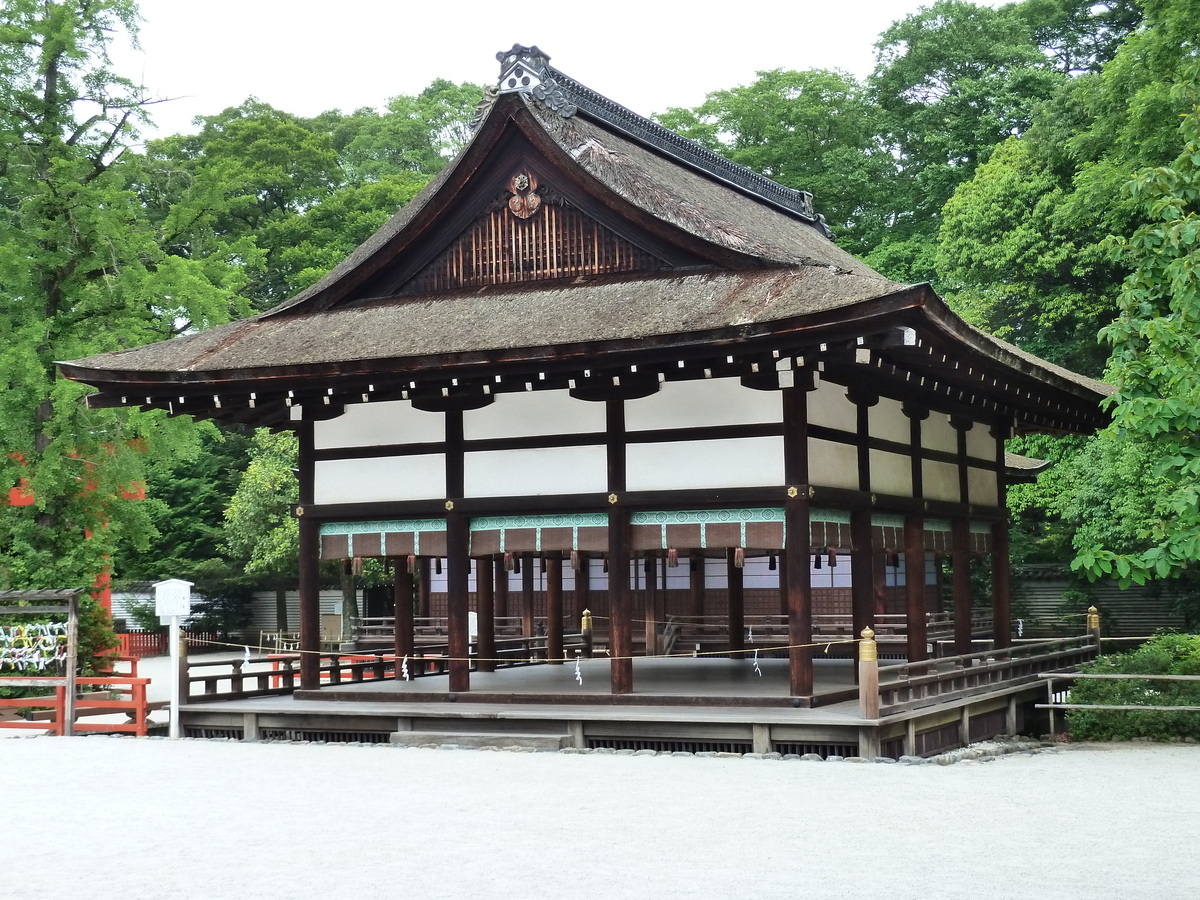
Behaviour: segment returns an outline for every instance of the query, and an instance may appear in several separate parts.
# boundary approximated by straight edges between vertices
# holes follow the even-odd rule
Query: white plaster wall
[[[929,499],[957,502],[961,500],[960,496],[958,474],[958,467],[954,464],[926,459],[922,461],[923,497]]]
[[[607,458],[605,446],[592,446],[470,452],[465,454],[464,492],[468,497],[533,496],[550,494],[599,493],[607,491]]]
[[[816,390],[807,393],[808,419],[810,423],[855,433],[857,429],[857,407],[847,399],[845,386],[821,380]]]
[[[903,411],[901,402],[890,398],[881,397],[876,405],[869,408],[868,423],[870,436],[906,444],[910,444],[910,421]]]
[[[422,455],[366,459],[320,460],[315,463],[315,478],[314,499],[317,504],[352,503],[430,499],[445,497],[445,463],[443,454]]]
[[[626,428],[630,431],[643,431],[728,425],[739,425],[782,422],[782,394],[778,391],[760,391],[744,387],[736,377],[678,382],[664,382],[657,393],[645,398],[627,401],[625,405]]]
[[[809,460],[809,477],[812,484],[819,486],[851,489],[855,490],[859,489],[857,450],[851,445],[810,438],[808,442]]]
[[[936,412],[932,412],[922,423],[921,439],[923,448],[953,453],[957,453],[957,432],[950,424],[948,415]]]
[[[464,436],[466,440],[605,432],[605,404],[573,399],[566,390],[557,391],[534,391],[497,394],[493,403],[481,409],[464,411]]]
[[[968,471],[968,482],[969,502],[973,504],[992,506],[998,505],[998,493],[996,473],[992,471],[970,467]]]
[[[907,497],[912,495],[912,471],[910,457],[877,450],[870,450],[871,490],[875,492]]]
[[[445,434],[444,414],[415,410],[409,401],[387,401],[383,402],[347,405],[343,415],[333,419],[314,422],[314,445],[316,449],[324,449],[434,442],[443,442]]]
[[[967,432],[966,439],[968,456],[991,461],[996,459],[996,439],[991,433],[988,423],[976,422],[971,430]]]
[[[759,437],[751,438],[627,445],[627,490],[669,490],[782,485],[784,477],[783,437]]]

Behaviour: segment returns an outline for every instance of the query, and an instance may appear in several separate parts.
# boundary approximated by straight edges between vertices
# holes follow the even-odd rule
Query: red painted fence
[[[120,656],[141,658],[169,655],[168,634],[165,632],[136,632],[125,634],[119,634],[120,644],[119,652]],[[183,634],[185,640],[189,641],[189,649],[194,649],[191,642],[216,642],[220,637],[215,633],[185,632]]]

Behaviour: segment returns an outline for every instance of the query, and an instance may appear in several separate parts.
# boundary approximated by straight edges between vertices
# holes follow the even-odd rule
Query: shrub
[[[1072,737],[1079,740],[1127,740],[1138,737],[1160,740],[1189,737],[1200,740],[1200,711],[1168,712],[1073,710],[1066,715]],[[1131,652],[1101,657],[1081,670],[1088,674],[1200,675],[1200,635],[1161,634]],[[1200,682],[1173,682],[1149,680],[1085,680],[1075,681],[1070,693],[1071,703],[1158,706],[1200,706]]]

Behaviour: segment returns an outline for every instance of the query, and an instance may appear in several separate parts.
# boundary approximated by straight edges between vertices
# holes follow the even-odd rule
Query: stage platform
[[[788,660],[760,659],[756,673],[753,660],[679,658],[634,660],[634,694],[610,695],[608,659],[580,660],[578,680],[574,663],[507,668],[493,673],[472,672],[470,692],[449,694],[447,675],[425,675],[408,682],[391,680],[338,685],[294,694],[188,703],[181,713],[186,736],[223,737],[247,740],[294,740],[388,742],[411,745],[518,746],[534,749],[645,749],[698,752],[815,753],[825,757],[890,755],[959,742],[989,729],[993,734],[1013,730],[1018,722],[1016,704],[1035,701],[1029,685],[993,691],[967,700],[884,720],[861,718],[851,662],[843,660],[814,660],[815,696],[811,699],[788,697]],[[939,736],[922,741],[919,732]]]

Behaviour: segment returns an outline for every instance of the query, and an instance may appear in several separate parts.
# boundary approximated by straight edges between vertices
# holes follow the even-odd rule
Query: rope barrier
[[[190,639],[191,643],[225,647],[240,650],[247,648],[278,656],[297,656],[307,654],[322,657],[343,656],[364,657],[376,655],[368,652],[336,652],[298,649],[285,651],[251,644],[226,642],[203,639]],[[661,659],[715,657],[726,657],[732,654],[755,654],[759,648],[744,648],[740,650],[692,651],[668,654],[613,656],[606,653],[604,657],[610,660]],[[415,650],[412,659],[417,660],[435,660],[441,662],[465,661],[502,663],[513,661],[513,656],[488,658],[476,656],[454,657],[439,654],[435,656],[418,656]],[[833,645],[862,643],[861,638],[790,645],[771,646],[769,650],[776,651],[824,647],[826,654]],[[364,661],[347,665],[369,665],[378,664],[376,660]],[[270,658],[254,660],[250,662],[270,662]],[[229,664],[245,661],[230,659]],[[382,662],[394,662],[394,656]],[[568,661],[575,657],[563,657]]]

